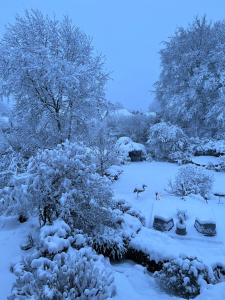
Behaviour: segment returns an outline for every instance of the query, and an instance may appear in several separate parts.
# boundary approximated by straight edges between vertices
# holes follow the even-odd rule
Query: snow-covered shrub
[[[200,294],[202,288],[208,283],[215,283],[215,278],[213,272],[213,270],[209,268],[196,258],[194,257],[187,257],[183,258],[177,258],[163,264],[163,267],[161,271],[155,273],[155,276],[161,287],[168,292],[175,295],[183,297],[188,299],[193,298],[199,294]]]
[[[72,237],[72,233],[70,228],[64,221],[60,220],[55,220],[52,225],[46,225],[42,227],[40,231],[39,242],[38,247],[42,254],[43,255],[54,255],[68,250],[71,245],[72,240],[73,241]]]
[[[209,172],[209,171],[205,170],[204,168],[189,164],[190,165],[185,165],[180,167],[174,181],[170,182],[170,186],[171,192],[179,196],[186,196],[190,194],[198,194],[207,199],[207,198],[211,191],[212,190],[213,178]]]
[[[188,139],[182,129],[176,126],[169,123],[164,122],[160,122],[152,126],[149,131],[148,148],[149,152],[157,159],[163,159],[167,160],[174,161],[184,160],[188,158]]]
[[[210,156],[215,156],[217,157],[225,154],[225,143],[224,139],[217,140],[213,139],[208,139],[192,138],[191,141],[192,152],[197,156],[205,155]]]
[[[73,232],[65,222],[61,220],[55,220],[52,225],[45,225],[40,229],[40,233],[35,244],[36,248],[32,253],[24,257],[23,261],[12,268],[12,270],[17,277],[16,282],[13,287],[12,294],[8,299],[31,299],[68,300],[72,299],[93,300],[100,300],[107,299],[114,295],[115,290],[114,283],[114,279],[107,263],[102,256],[98,256],[87,244],[87,237],[80,232]]]
[[[124,258],[127,251],[128,240],[126,240],[121,231],[112,229],[110,228],[106,228],[103,234],[94,236],[92,246],[94,250],[98,253],[108,257],[111,259],[109,260],[117,261],[121,260]]]
[[[12,291],[12,294],[9,298],[10,300],[17,299],[70,300],[70,299],[91,300],[101,300],[108,299],[115,294],[114,278],[104,259],[98,256],[89,248],[83,248],[79,250],[72,250],[67,253],[63,252],[55,255],[53,259],[50,259],[46,257],[34,257],[30,256],[25,259],[21,271],[17,273],[17,279]]]
[[[132,207],[129,203],[124,200],[117,200],[116,202],[116,206],[114,206],[122,212],[130,215],[138,219],[144,227],[146,224],[146,220],[144,216],[141,212],[137,210],[132,208]]]
[[[110,226],[114,226],[114,220],[112,210],[113,203],[109,180],[100,176],[96,171],[92,156],[88,149],[76,143],[65,142],[54,149],[41,151],[34,157],[30,159],[24,176],[18,176],[14,183],[14,187],[5,191],[4,200],[9,206],[14,213],[18,212],[17,206],[25,209],[26,213],[35,214],[39,214],[41,224],[50,223],[60,215],[70,225],[77,229],[85,230],[83,232],[92,232],[95,230],[99,230],[105,225]]]
[[[206,166],[206,168],[210,170],[214,170],[218,172],[224,172],[225,170],[225,156],[223,155],[224,156],[219,157],[217,161],[218,162],[213,163],[215,162],[209,162]]]
[[[145,159],[146,157],[146,150],[144,145],[139,143],[133,142],[131,138],[127,137],[121,137],[117,140],[116,144],[116,148],[118,151],[120,158],[121,161],[123,162],[133,160],[132,157],[134,154],[134,161],[136,155],[137,159],[135,159],[140,161]]]

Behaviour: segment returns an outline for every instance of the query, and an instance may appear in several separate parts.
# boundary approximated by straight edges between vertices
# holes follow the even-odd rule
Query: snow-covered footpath
[[[224,227],[225,205],[225,201],[218,205],[218,199],[211,199],[208,204],[198,197],[188,198],[186,202],[177,197],[169,195],[166,190],[169,179],[173,179],[177,171],[178,166],[174,164],[158,162],[145,162],[141,163],[133,163],[123,166],[123,173],[118,181],[113,184],[113,188],[115,193],[115,197],[127,200],[133,207],[141,211],[146,217],[148,227],[151,227],[154,214],[176,218],[177,209],[186,209],[188,216],[188,235],[182,239],[177,237],[173,230],[167,234],[158,232],[151,229],[144,230],[133,242],[141,248],[147,250],[151,249],[151,253],[157,260],[157,255],[163,257],[174,257],[180,254],[195,255],[202,259],[206,263],[212,265],[219,262],[225,263],[225,231]],[[152,276],[143,267],[128,261],[123,263],[112,265],[114,271],[117,293],[115,300],[140,300],[158,299],[162,300],[179,298],[168,295],[161,291]],[[14,275],[10,272],[10,265],[20,260],[22,253],[20,246],[27,234],[35,229],[35,223],[31,220],[23,224],[19,224],[17,220],[11,217],[6,218],[0,217],[0,239],[1,249],[0,276],[1,287],[0,294],[0,300],[5,300],[9,294],[13,283],[15,279]],[[212,219],[217,223],[217,237],[205,237],[196,232],[193,224],[195,217],[202,218]],[[195,299],[208,300],[225,300],[225,283],[221,283],[210,287]],[[225,192],[225,173],[218,173],[212,172],[215,178],[214,187],[214,191],[220,190]],[[133,192],[134,188],[143,184],[147,184],[147,189],[137,197]],[[154,199],[157,191],[160,196],[160,200]]]

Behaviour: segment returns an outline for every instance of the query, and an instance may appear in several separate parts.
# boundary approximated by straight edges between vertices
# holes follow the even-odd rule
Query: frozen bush
[[[100,235],[96,235],[93,239],[93,243],[92,246],[96,252],[103,255],[108,257],[112,260],[118,261],[123,259],[124,258],[127,251],[127,248],[128,240],[125,239],[120,231],[113,230],[110,228],[106,228],[104,233]]]
[[[83,146],[76,143],[65,142],[54,149],[39,151],[37,155],[29,160],[29,163],[25,174],[16,178],[12,189],[6,189],[3,197],[8,205],[8,209],[17,213],[18,207],[25,208],[27,213],[39,215],[41,225],[52,222],[60,216],[71,226],[85,231],[91,232],[95,230],[100,230],[104,225],[113,226],[114,222],[112,208],[113,206],[112,193],[109,180],[100,176],[96,171],[95,163],[93,165],[93,158],[89,150]]]
[[[12,295],[8,298],[11,300],[18,299],[56,300],[68,300],[72,299],[87,300],[101,300],[108,299],[114,295],[115,293],[114,279],[112,274],[103,258],[98,256],[89,248],[83,248],[79,250],[72,250],[67,253],[63,252],[55,255],[52,260],[46,257],[36,256],[28,256],[23,263],[22,268],[17,274],[17,279],[12,291]]]
[[[155,273],[155,276],[161,287],[168,292],[175,295],[189,299],[193,298],[199,294],[202,288],[208,283],[215,283],[215,278],[213,272],[213,270],[209,268],[196,258],[190,257],[180,258],[172,260],[163,264],[163,267],[161,271]]]
[[[100,300],[107,299],[115,293],[114,280],[111,272],[108,267],[107,263],[102,256],[98,256],[88,245],[89,241],[87,237],[82,232],[78,231],[73,232],[67,224],[61,220],[55,220],[52,225],[46,225],[41,228],[35,244],[35,248],[29,255],[25,256],[22,262],[14,266],[12,270],[17,277],[16,282],[13,287],[12,293],[9,299],[26,299],[49,300],[68,300],[72,299],[89,300]]]
[[[179,196],[186,196],[190,194],[198,194],[207,199],[212,189],[213,179],[209,172],[210,171],[205,170],[204,168],[189,164],[190,165],[185,165],[180,167],[174,181],[170,182],[170,186],[171,192]]]
[[[153,156],[158,159],[163,159],[167,160],[176,161],[180,160],[187,159],[188,155],[188,139],[182,130],[182,129],[176,126],[169,123],[164,122],[160,122],[150,127],[149,134],[148,145],[148,149]]]

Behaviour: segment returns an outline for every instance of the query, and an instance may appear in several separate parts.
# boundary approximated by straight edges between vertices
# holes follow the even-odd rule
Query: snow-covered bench
[[[210,220],[209,221],[205,221],[197,219],[196,218],[194,226],[198,232],[206,236],[215,236],[216,234],[216,223]]]
[[[159,216],[154,216],[153,227],[155,229],[161,231],[169,231],[173,228],[174,224],[174,222],[172,218],[166,218]]]

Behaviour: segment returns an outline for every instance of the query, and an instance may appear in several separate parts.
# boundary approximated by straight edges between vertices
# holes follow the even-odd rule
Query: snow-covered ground
[[[17,262],[19,262],[23,251],[21,250],[20,246],[24,241],[25,238],[30,231],[32,231],[35,226],[34,221],[32,220],[23,224],[19,223],[15,217],[0,217],[0,247],[1,251],[0,270],[0,280],[1,284],[0,293],[0,300],[6,300],[10,293],[12,285],[15,280],[15,276],[10,272],[10,266]]]
[[[225,264],[225,227],[224,223],[225,209],[225,199],[218,205],[218,199],[212,197],[207,203],[199,197],[190,197],[185,201],[178,197],[173,196],[168,193],[168,182],[175,177],[179,166],[169,162],[149,162],[133,163],[123,166],[123,173],[118,181],[114,183],[115,198],[125,199],[135,208],[141,211],[146,218],[149,229],[141,230],[140,234],[134,239],[132,243],[146,252],[151,252],[151,257],[156,259],[172,257],[177,257],[181,254],[196,256],[201,259],[207,264],[212,265],[219,263]],[[125,280],[124,289],[120,291],[121,295],[120,299],[170,299],[170,296],[163,294],[160,290],[160,295],[157,295],[158,292],[155,286],[154,279],[140,269],[133,270],[133,264],[123,264],[119,267],[120,271],[120,281]],[[188,215],[187,226],[188,234],[184,237],[179,237],[175,234],[174,229],[168,233],[162,233],[151,229],[154,215],[159,215],[165,217],[172,217],[176,222],[176,214],[178,209],[186,210]],[[195,218],[215,221],[217,226],[217,235],[214,237],[206,237],[197,232],[194,226]],[[204,297],[199,295],[199,299],[224,299],[224,283],[215,287],[209,287],[209,291],[205,292]],[[216,192],[220,191],[225,193],[225,173],[219,173],[210,171],[214,177],[214,182],[213,191]],[[133,192],[135,187],[140,187],[145,183],[148,189],[137,197]],[[160,200],[156,200],[155,192],[160,194]],[[133,279],[132,272],[139,275]],[[138,290],[142,292],[139,295],[135,294]],[[133,293],[135,295],[133,298],[129,295]]]
[[[131,163],[123,166],[123,173],[118,181],[113,184],[114,193],[116,198],[125,199],[135,208],[141,211],[146,218],[148,227],[152,227],[152,221],[155,214],[163,216],[173,217],[175,221],[177,209],[185,209],[188,214],[187,227],[188,232],[187,236],[180,238],[175,234],[174,230],[168,233],[163,233],[150,229],[143,229],[133,242],[144,248],[151,249],[151,254],[155,252],[156,257],[161,250],[160,255],[167,257],[181,254],[196,255],[207,263],[210,264],[221,262],[225,263],[225,227],[224,223],[225,209],[225,200],[220,204],[218,204],[218,199],[210,199],[208,204],[200,198],[196,197],[189,198],[185,201],[177,197],[170,195],[166,190],[168,186],[168,181],[174,178],[179,167],[178,165],[164,162],[152,162]],[[163,300],[179,298],[168,295],[160,290],[151,274],[148,273],[145,268],[128,261],[128,262],[113,265],[117,289],[117,294],[115,300],[141,300],[158,299]],[[0,279],[1,285],[0,296],[0,300],[5,300],[10,293],[11,288],[15,278],[9,270],[11,264],[20,260],[22,253],[20,246],[26,236],[29,232],[34,230],[34,220],[20,225],[15,218],[6,218],[0,217],[0,241],[2,258],[0,264]],[[213,237],[205,237],[198,233],[193,226],[196,217],[203,219],[211,219],[215,221],[217,225],[217,236]],[[225,299],[225,284],[223,283],[211,287],[196,299],[209,300],[215,299],[220,300]],[[225,193],[225,173],[219,173],[211,171],[215,178],[214,187],[214,191],[220,191]],[[140,187],[144,184],[147,185],[146,191],[142,193],[137,197],[133,192],[135,187]],[[160,200],[154,199],[157,191],[160,196]]]

